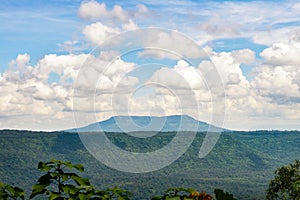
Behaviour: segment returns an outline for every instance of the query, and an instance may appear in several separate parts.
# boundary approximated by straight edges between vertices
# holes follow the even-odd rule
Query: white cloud
[[[118,5],[115,5],[110,13],[111,16],[116,18],[119,19],[124,22],[128,20],[128,13],[125,11],[124,11],[122,7]]]
[[[97,1],[91,0],[92,1],[82,2],[82,3],[78,11],[78,14],[80,18],[88,20],[93,20],[103,18],[110,18],[119,20],[124,22],[128,20],[128,13],[122,9],[122,7],[118,5],[115,5],[111,11],[107,9],[105,2],[99,3]]]
[[[215,67],[220,74],[226,94],[226,126],[230,128],[246,128],[278,127],[285,122],[288,127],[299,127],[300,97],[300,60],[299,3],[291,2],[276,3],[259,1],[218,3],[214,2],[198,3],[177,2],[161,4],[158,11],[154,5],[148,8],[144,5],[138,5],[131,10],[116,4],[110,8],[105,4],[93,0],[82,2],[78,12],[79,17],[86,20],[92,20],[92,24],[86,25],[81,32],[87,41],[94,45],[102,45],[110,38],[123,32],[135,30],[139,27],[157,26],[179,30],[194,38],[201,44],[220,38],[247,38],[256,43],[269,46],[260,53],[263,64],[256,60],[254,51],[246,49],[218,53],[206,48],[209,59],[202,61],[199,66],[190,66],[183,58],[197,58],[206,55],[191,39],[174,31],[166,32],[154,30],[145,31],[141,30],[132,38],[126,38],[126,44],[140,42],[145,50],[137,54],[140,56],[161,59],[168,58],[178,61],[176,65],[158,69],[146,83],[156,83],[143,92],[145,96],[131,95],[142,84],[138,78],[127,74],[136,68],[136,63],[126,62],[118,57],[119,50],[101,51],[99,56],[90,56],[86,54],[46,55],[35,64],[31,64],[29,54],[20,54],[9,64],[10,68],[0,76],[0,107],[1,117],[0,127],[11,128],[57,129],[74,127],[72,112],[73,103],[72,99],[73,91],[72,84],[76,81],[79,91],[77,109],[90,115],[96,110],[100,120],[114,114],[127,114],[129,109],[131,114],[175,114],[181,112],[209,121],[209,114],[213,113],[212,100],[214,88],[207,88],[206,83],[212,84],[218,78],[213,74],[205,74]],[[251,79],[247,79],[241,68],[241,64],[255,65]],[[68,50],[81,43],[80,38],[69,40],[61,45]],[[55,81],[49,76],[53,73],[59,77]],[[198,114],[193,99],[201,108]],[[86,97],[91,94],[95,95],[90,99]],[[180,106],[180,100],[185,103]],[[150,5],[158,2],[149,2]]]
[[[140,52],[138,52],[138,56],[143,57],[153,58],[158,59],[163,59],[167,58],[175,60],[180,59],[181,59],[181,56],[174,52],[169,52],[165,50],[161,49],[155,49],[147,48]]]
[[[138,29],[138,28],[137,24],[133,22],[134,21],[130,19],[128,23],[127,24],[123,24],[122,28],[123,28],[124,31],[130,31]]]
[[[239,26],[236,21],[227,21],[225,17],[225,19],[220,17],[220,16],[216,14],[212,16],[207,22],[201,23],[198,25],[198,29],[204,31],[204,34],[207,34],[216,38],[223,37],[231,37],[238,36],[239,34]]]
[[[106,61],[110,61],[114,60],[120,56],[119,53],[120,52],[112,51],[101,51],[100,54],[99,59]]]
[[[284,66],[276,66],[278,67],[270,66],[259,66],[255,71],[255,77],[253,83],[252,81],[253,87],[256,91],[257,89],[257,93],[263,96],[267,96],[276,101],[284,100],[285,99],[280,99],[280,97],[286,97],[287,102],[285,103],[288,103],[289,98],[296,97],[300,97],[300,93],[298,85],[293,81],[297,79],[296,74],[298,70],[289,72],[290,71],[286,70]]]
[[[124,23],[129,22],[133,18],[138,20],[147,17],[149,17],[149,11],[147,7],[145,5],[141,4],[137,4],[135,10],[125,10],[119,5],[114,5],[112,9],[110,11],[106,6],[105,2],[100,3],[94,0],[89,0],[91,1],[86,1],[82,2],[79,9],[78,10],[78,16],[83,19],[88,20],[97,20],[113,22],[119,23],[120,22]]]
[[[108,27],[100,22],[97,22],[90,25],[88,25],[83,29],[83,33],[86,39],[90,42],[95,45],[100,45],[102,44],[111,37],[120,33],[120,30],[117,28]]]
[[[261,52],[260,55],[265,59],[266,63],[274,65],[298,65],[300,62],[300,47],[296,47],[292,44],[290,45],[282,43],[275,43],[270,47]]]
[[[239,63],[250,64],[254,62],[256,58],[255,57],[255,52],[251,51],[253,50],[247,49],[244,49],[240,50],[236,50],[231,52],[231,53],[233,57],[236,61],[237,62]]]
[[[290,27],[285,27],[274,29],[272,29],[270,28],[264,31],[258,31],[254,32],[251,34],[252,40],[256,43],[271,46],[269,45],[273,45],[275,43],[283,43],[287,44],[298,43],[295,45],[299,45],[300,44],[300,40],[299,35],[300,31],[299,27],[295,26],[288,26]]]
[[[43,118],[47,117],[51,124],[47,124],[47,127],[41,128],[41,130],[58,129],[74,127],[72,116],[70,113],[72,109],[73,88],[71,84],[76,80],[80,69],[86,67],[91,68],[96,67],[94,72],[90,73],[85,80],[88,88],[96,87],[99,76],[92,79],[92,75],[102,75],[107,82],[107,84],[97,88],[100,96],[105,89],[113,90],[117,84],[120,93],[124,90],[131,88],[137,83],[137,79],[132,77],[126,77],[126,73],[136,66],[132,63],[127,63],[119,59],[112,63],[84,54],[75,55],[73,54],[59,56],[54,54],[47,55],[38,61],[36,65],[32,66],[28,66],[30,56],[26,54],[17,56],[16,60],[10,62],[12,68],[1,75],[0,84],[0,92],[2,95],[0,99],[2,118],[1,127],[8,127],[9,123],[11,128],[22,128],[22,122],[18,125],[12,125],[11,118],[20,119],[16,116],[22,115],[24,117],[23,121],[28,121],[28,118]],[[49,82],[49,77],[52,72],[58,73],[58,82]],[[41,126],[33,122],[27,126],[23,124],[23,128],[31,128],[35,129]],[[64,121],[64,123],[54,123],[60,120]],[[72,82],[66,84],[67,79]],[[88,66],[91,62],[95,65]],[[100,103],[106,100],[101,99]],[[105,68],[110,64],[108,69]],[[23,74],[31,74],[26,76]],[[14,122],[18,124],[18,120]],[[99,66],[98,64],[104,64]],[[86,82],[90,80],[92,82]]]
[[[99,18],[108,14],[108,12],[106,8],[106,4],[104,2],[100,4],[96,1],[92,0],[93,1],[82,2],[80,7],[78,11],[78,15],[83,19],[95,19]]]
[[[143,15],[149,12],[148,8],[144,5],[143,4],[139,4],[136,6],[138,10],[136,14],[139,16],[139,15]]]
[[[143,47],[151,49],[152,48],[157,49],[156,53],[152,50],[153,51],[145,50],[149,52],[139,54],[144,56],[149,55],[157,56],[155,58],[162,58],[167,55],[169,59],[175,56],[182,58],[194,58],[205,57],[206,55],[204,51],[200,47],[196,45],[195,41],[184,35],[175,31],[170,31],[168,32],[156,29],[150,29],[146,30],[141,30],[139,34],[140,34],[141,39]]]
[[[156,83],[164,87],[170,88],[170,89],[175,91],[178,90],[182,90],[193,91],[193,89],[205,89],[205,84],[202,79],[200,72],[194,67],[189,65],[190,64],[183,60],[179,60],[176,65],[172,68],[170,68],[164,67],[155,72],[151,78],[150,77],[149,82]]]

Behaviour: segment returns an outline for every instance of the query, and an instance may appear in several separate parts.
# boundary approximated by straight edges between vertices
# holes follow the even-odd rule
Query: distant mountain
[[[118,116],[112,117],[106,120],[75,129],[66,130],[66,132],[95,132],[99,131],[110,132],[163,132],[186,131],[190,131],[205,132],[209,130],[218,131],[226,131],[226,130],[209,124],[205,122],[198,121],[189,116],[185,115],[172,115],[170,116],[157,117],[155,116]]]

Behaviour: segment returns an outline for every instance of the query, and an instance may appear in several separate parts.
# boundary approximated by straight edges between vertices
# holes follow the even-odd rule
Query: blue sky
[[[204,109],[197,114],[191,112],[187,102],[180,110],[200,120],[209,121],[210,102],[207,102],[209,92],[200,87],[202,81],[209,82],[213,80],[203,80],[194,74],[202,74],[209,65],[204,61],[195,67],[184,63],[194,56],[190,44],[180,40],[184,36],[206,52],[207,59],[214,64],[221,78],[226,96],[226,114],[223,121],[226,128],[246,130],[253,129],[300,129],[300,106],[299,102],[300,96],[300,58],[300,1],[198,1],[182,0],[161,2],[152,0],[144,1],[131,0],[127,1],[83,1],[75,0],[35,1],[21,0],[19,1],[0,1],[0,42],[1,46],[0,57],[0,88],[2,96],[0,100],[0,128],[13,128],[43,130],[52,130],[68,128],[76,126],[72,114],[72,86],[76,81],[80,68],[85,66],[89,53],[96,48],[101,55],[95,55],[95,61],[106,65],[114,60],[110,75],[103,74],[106,88],[99,89],[99,100],[104,101],[94,114],[97,120],[103,120],[115,114],[124,114],[121,101],[118,105],[110,107],[107,91],[116,91],[115,86],[125,81],[128,94],[135,86],[145,84],[150,81],[156,81],[168,88],[180,97],[182,88],[176,87],[180,80],[168,79],[168,75],[175,72],[188,82],[195,93],[195,99]],[[155,27],[167,30],[165,33],[170,36],[164,39],[154,37],[153,44],[159,47],[174,48],[182,58],[158,50],[152,51],[145,50],[151,44],[145,34],[131,40],[140,42],[140,50],[123,56],[104,46],[105,42],[116,35],[150,27]],[[127,106],[139,115],[150,113],[144,107],[159,106],[168,114],[176,114],[178,105],[172,105],[172,98],[167,93],[161,96],[156,94],[163,94],[162,88],[155,88],[144,101],[145,106],[141,106],[139,100],[128,99]],[[138,73],[137,67],[141,65],[152,65],[153,69]],[[121,92],[113,95],[121,98]],[[172,31],[183,35],[172,35]],[[115,61],[116,56],[121,57]],[[236,123],[241,118],[242,122]]]
[[[1,57],[0,64],[1,66],[0,71],[3,72],[7,67],[8,62],[14,59],[19,53],[30,53],[33,62],[41,58],[46,54],[58,52],[60,50],[58,44],[70,39],[80,26],[78,22],[77,13],[78,6],[81,6],[79,1],[22,1],[2,1],[0,5],[0,22],[2,26],[0,33],[1,43],[3,47],[0,53]]]

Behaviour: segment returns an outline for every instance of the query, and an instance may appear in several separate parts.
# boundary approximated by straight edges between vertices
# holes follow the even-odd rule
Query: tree
[[[275,177],[274,179],[270,181],[269,186],[267,190],[267,194],[266,198],[269,200],[279,199],[286,200],[300,200],[300,162],[299,160],[295,160],[295,162],[290,164],[286,166],[283,166],[279,168],[275,171]]]
[[[96,190],[90,183],[89,179],[81,177],[75,172],[84,172],[84,167],[80,164],[72,164],[71,162],[52,159],[50,162],[38,162],[38,169],[42,171],[46,171],[46,173],[40,177],[35,185],[33,185],[30,199],[36,198],[40,199],[44,199],[45,195],[50,200],[130,200],[131,193],[125,190],[116,187],[103,190]],[[214,198],[205,192],[199,192],[192,188],[170,188],[165,192],[163,196],[157,196],[152,198],[152,200],[165,200],[169,199],[176,200],[211,200]],[[11,186],[0,182],[0,200],[25,200],[25,192],[20,188]],[[215,189],[214,192],[217,200],[236,200],[233,195],[220,189]],[[299,181],[295,183],[297,191],[299,191]]]
[[[84,167],[80,164],[75,164],[75,165],[68,161],[64,162],[65,161],[55,160],[54,159],[49,162],[39,162],[38,169],[43,171],[47,171],[47,173],[43,175],[38,179],[38,183],[33,186],[31,196],[30,194],[30,199],[43,194],[48,196],[49,200],[108,200],[114,199],[123,200],[128,200],[130,195],[129,191],[122,190],[117,187],[104,190],[96,190],[90,183],[89,179],[81,177],[73,171],[75,170],[82,172],[84,171]],[[70,172],[66,172],[66,169],[74,170]]]
[[[214,192],[217,200],[237,200],[233,195],[227,192],[225,192],[221,189],[215,189]]]
[[[25,198],[25,194],[24,190],[18,187],[14,187],[10,185],[5,184],[1,182],[0,183],[0,199],[2,200],[6,200],[10,199],[17,200],[21,199],[24,200]]]

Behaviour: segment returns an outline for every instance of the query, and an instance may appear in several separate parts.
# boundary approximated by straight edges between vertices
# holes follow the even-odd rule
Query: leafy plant
[[[25,194],[24,190],[18,187],[14,187],[10,185],[5,184],[1,182],[0,183],[0,199],[2,200],[6,200],[11,199],[16,200],[20,199],[24,200],[25,198]]]
[[[80,177],[75,171],[84,172],[84,167],[80,164],[72,164],[71,162],[52,159],[50,162],[38,162],[38,169],[42,171],[46,171],[46,173],[40,177],[35,185],[33,185],[30,199],[35,198],[42,195],[46,196],[50,200],[130,200],[131,193],[126,190],[121,189],[117,187],[111,188],[104,190],[96,190],[90,183],[89,179]],[[164,195],[153,197],[152,200],[195,200],[211,200],[214,198],[205,192],[199,192],[192,188],[184,188],[171,188],[165,191]],[[7,200],[25,200],[25,192],[21,188],[8,185],[0,182],[0,199]],[[220,189],[215,189],[214,192],[217,200],[236,200],[233,195]],[[293,188],[298,191],[300,190],[299,186],[300,181],[293,182]]]
[[[151,199],[154,200],[160,200],[173,199],[186,200],[190,199],[199,200],[212,200],[212,196],[203,192],[199,193],[199,192],[192,188],[171,188],[167,190],[163,196],[156,196]]]
[[[113,187],[115,188],[108,188],[107,190],[103,191],[99,190],[95,192],[95,199],[100,200],[105,199],[112,200],[110,199],[125,200],[130,200],[130,196],[132,195],[129,191],[121,189],[117,187]]]
[[[38,183],[32,187],[32,192],[30,196],[30,199],[43,194],[49,197],[49,200],[84,200],[88,199],[93,200],[108,200],[113,199],[124,200],[128,200],[130,195],[129,191],[122,190],[117,187],[104,190],[96,190],[90,183],[89,179],[80,177],[79,175],[73,172],[66,172],[66,169],[72,170],[76,170],[82,172],[84,171],[84,167],[80,164],[73,164],[68,161],[66,162],[52,159],[50,162],[39,162],[38,169],[43,171],[47,171],[47,173],[43,175],[38,179]]]
[[[217,200],[237,200],[233,195],[227,192],[225,192],[221,189],[215,189],[214,192]]]
[[[47,173],[43,175],[38,179],[38,183],[32,187],[32,192],[29,199],[31,199],[38,195],[45,194],[52,200],[57,199],[77,199],[78,196],[81,200],[84,197],[93,196],[93,188],[90,183],[88,179],[80,177],[80,176],[73,172],[65,172],[64,170],[67,168],[71,169],[75,169],[83,173],[84,169],[83,165],[77,164],[75,165],[70,162],[65,162],[58,160],[53,159],[49,162],[39,162],[38,169],[43,171],[47,171]]]
[[[269,186],[267,190],[267,194],[266,198],[269,200],[277,199],[290,200],[299,200],[300,198],[300,162],[299,160],[295,160],[295,162],[290,164],[286,166],[283,166],[279,168],[275,171],[275,177],[274,179],[270,181]]]

